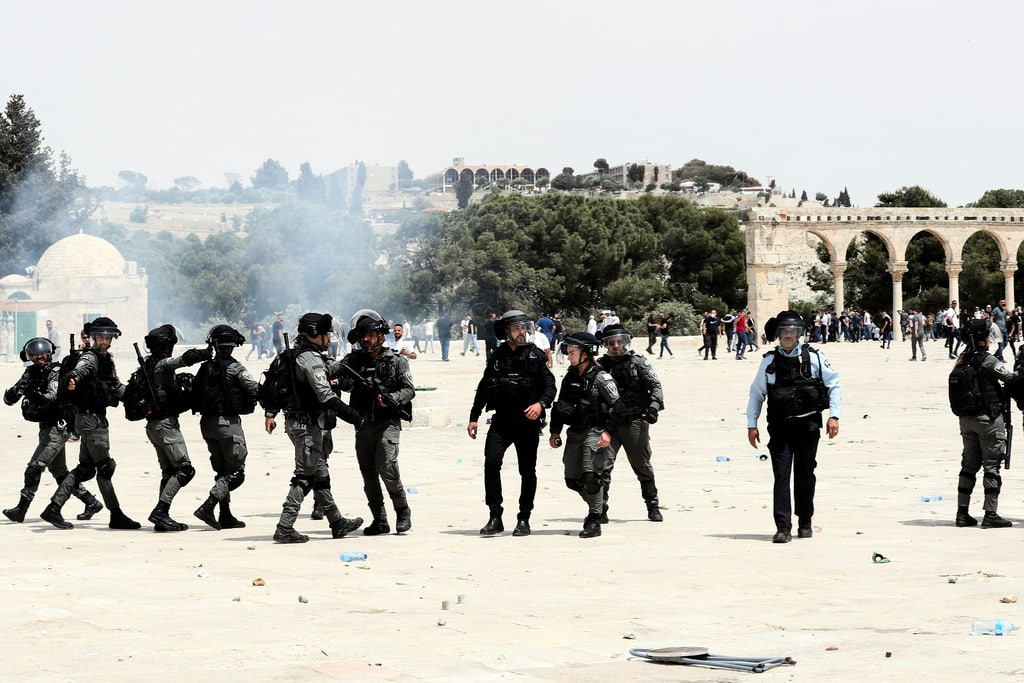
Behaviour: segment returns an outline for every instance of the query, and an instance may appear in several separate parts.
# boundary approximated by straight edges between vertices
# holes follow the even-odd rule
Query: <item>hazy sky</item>
[[[405,158],[418,178],[440,169],[458,155],[471,164],[513,163],[588,171],[599,156],[614,164],[644,159],[679,166],[693,158],[736,167],[766,183],[773,176],[781,188],[836,196],[846,185],[856,206],[871,206],[879,193],[918,183],[952,206],[976,200],[987,188],[1024,188],[1020,171],[1024,5],[1018,2],[877,1],[825,2],[607,2],[276,2],[71,2],[0,0],[0,98],[22,93],[42,123],[47,145],[68,152],[90,185],[118,185],[119,170],[144,172],[151,188],[169,187],[175,177],[194,175],[209,186],[225,186],[224,172],[240,173],[246,183],[266,158],[278,159],[294,179],[303,161],[322,174],[356,161],[392,165]]]

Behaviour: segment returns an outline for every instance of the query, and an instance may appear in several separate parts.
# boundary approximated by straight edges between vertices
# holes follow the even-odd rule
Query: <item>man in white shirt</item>
[[[394,344],[388,344],[395,352],[406,357],[411,360],[417,359],[417,355],[414,342],[404,336],[404,328],[403,324],[395,324],[393,328]]]

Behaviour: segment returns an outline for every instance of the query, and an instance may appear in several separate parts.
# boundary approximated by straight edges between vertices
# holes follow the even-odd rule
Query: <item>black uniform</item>
[[[538,402],[546,409],[550,407],[556,393],[555,378],[546,365],[546,356],[531,343],[516,345],[506,342],[497,348],[489,359],[483,376],[478,385],[470,415],[470,422],[477,422],[485,408],[494,412],[485,442],[485,463],[484,467],[485,501],[491,512],[492,518],[501,518],[503,499],[500,472],[505,452],[510,445],[515,445],[521,479],[518,520],[528,521],[533,508],[537,485],[536,466],[538,442],[546,418],[543,411],[537,420],[528,420],[523,413],[529,406]]]

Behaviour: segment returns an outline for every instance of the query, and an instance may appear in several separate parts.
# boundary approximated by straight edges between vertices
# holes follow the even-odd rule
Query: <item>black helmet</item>
[[[962,341],[973,348],[978,341],[982,341],[988,339],[991,328],[991,324],[988,320],[980,319],[971,319],[961,328],[960,335]]]
[[[625,328],[620,324],[613,324],[605,327],[604,330],[598,333],[598,337],[602,345],[604,345],[610,356],[620,356],[625,354],[631,340],[631,336]]]
[[[216,346],[223,345],[227,345],[240,346],[245,343],[245,338],[240,332],[228,325],[221,324],[213,327],[209,332],[206,340],[207,344]]]
[[[532,335],[533,331],[533,321],[525,312],[515,309],[511,309],[503,314],[495,323],[495,334],[498,339],[508,341],[508,326],[514,323],[524,323],[528,324],[527,335]]]
[[[22,361],[28,362],[31,357],[39,355],[47,355],[52,356],[54,349],[53,345],[47,338],[37,337],[27,341],[20,352],[20,357]]]
[[[781,312],[776,316],[768,320],[765,324],[765,338],[770,342],[774,341],[778,335],[779,329],[785,327],[799,327],[798,336],[802,336],[805,329],[805,324],[801,316],[793,310],[786,310]]]
[[[86,323],[91,337],[104,336],[116,338],[121,336],[121,332],[110,318],[101,316],[93,320],[90,324]]]
[[[359,343],[362,336],[368,332],[378,332],[385,335],[389,330],[387,322],[375,311],[371,309],[361,309],[354,314],[351,319],[347,339],[350,344],[355,344]]]
[[[331,314],[322,314],[311,312],[307,312],[300,317],[297,328],[298,333],[310,337],[314,337],[332,332],[333,320]]]
[[[598,350],[600,343],[595,335],[587,332],[576,332],[565,337],[560,349],[563,353],[567,353],[568,346],[575,346],[584,350],[593,358]]]
[[[147,348],[151,350],[166,350],[172,348],[178,341],[175,329],[171,324],[165,324],[151,330],[144,338],[144,342]],[[96,335],[96,327],[95,322],[92,331]]]

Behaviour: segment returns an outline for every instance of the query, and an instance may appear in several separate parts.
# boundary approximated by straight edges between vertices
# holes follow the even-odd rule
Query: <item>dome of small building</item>
[[[40,278],[67,278],[107,276],[120,276],[124,274],[125,260],[119,251],[114,245],[99,237],[80,233],[61,239],[49,247],[40,258],[36,268],[35,275]]]

